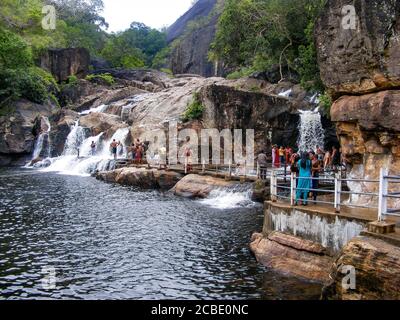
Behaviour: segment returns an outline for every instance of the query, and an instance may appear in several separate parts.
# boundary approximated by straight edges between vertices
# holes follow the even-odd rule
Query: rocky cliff
[[[316,24],[315,37],[322,80],[336,101],[331,108],[332,119],[337,125],[338,134],[344,155],[351,166],[350,177],[357,178],[379,179],[379,167],[388,167],[393,174],[398,174],[400,167],[400,128],[398,124],[400,119],[399,107],[400,87],[400,69],[399,65],[400,39],[398,35],[400,30],[400,2],[386,0],[382,1],[374,0],[358,1],[340,0],[329,0],[323,13]],[[347,16],[342,14],[342,10],[345,5],[354,5],[355,13],[354,25],[343,27],[348,21]],[[352,183],[349,188],[368,192],[377,190],[377,184],[366,184]],[[376,198],[362,197],[354,197],[351,201],[364,204],[376,204]],[[392,203],[393,206],[399,206],[400,203]]]
[[[88,50],[83,48],[65,48],[63,49],[50,49],[44,52],[40,58],[39,66],[44,69],[51,73],[58,82],[66,81],[70,75],[74,75],[79,78],[83,78],[87,75],[89,71],[90,59],[90,55]]]
[[[341,253],[334,263],[331,269],[330,280],[323,290],[323,298],[328,299],[351,300],[396,300],[400,299],[400,277],[398,271],[400,267],[400,250],[398,246],[395,246],[380,240],[367,237],[357,237],[347,244],[343,249]],[[350,273],[344,269],[347,265],[355,268],[355,275],[354,288],[343,286],[343,283],[350,285],[350,281],[344,278]]]
[[[168,30],[167,39],[170,43],[174,41],[171,47],[171,51],[169,65],[174,74],[197,74],[207,77],[223,75],[223,70],[221,65],[211,63],[208,59],[208,53],[210,46],[214,39],[219,13],[217,9],[218,0],[199,0],[194,6],[171,26]]]

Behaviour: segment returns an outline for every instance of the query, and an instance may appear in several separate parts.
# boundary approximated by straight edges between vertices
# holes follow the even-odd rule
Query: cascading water
[[[50,157],[51,149],[50,151],[50,146],[49,135],[51,130],[51,126],[48,118],[46,117],[42,117],[41,120],[44,123],[41,123],[41,132],[38,137],[35,143],[34,148],[34,149],[31,160],[25,167],[29,167],[34,166],[36,161],[41,159],[42,158],[46,159]]]
[[[104,132],[94,137],[87,137],[87,131],[79,125],[79,121],[77,121],[72,128],[70,133],[66,139],[64,151],[62,156],[57,158],[51,159],[51,163],[49,167],[42,169],[42,171],[49,172],[58,172],[62,174],[87,176],[97,171],[111,170],[115,168],[115,162],[110,152],[109,146],[111,141],[115,140],[125,144],[130,131],[129,128],[122,128],[117,130],[109,141],[103,140]],[[96,146],[94,155],[93,155],[91,146],[93,142]]]
[[[211,192],[208,197],[198,201],[201,203],[217,209],[232,209],[242,207],[251,207],[255,205],[251,198],[252,194],[252,187],[249,183],[244,185],[237,185],[229,187],[216,189]]]
[[[91,108],[91,109],[80,112],[80,115],[87,115],[91,113],[101,113],[105,112],[108,106],[108,105],[103,104],[97,107],[93,108]]]
[[[299,137],[298,142],[298,146],[300,151],[304,151],[315,150],[317,146],[323,147],[325,140],[325,133],[322,125],[321,116],[319,112],[319,107],[313,111],[300,111]]]

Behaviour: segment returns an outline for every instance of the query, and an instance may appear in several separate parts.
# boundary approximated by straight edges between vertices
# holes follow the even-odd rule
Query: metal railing
[[[400,184],[400,176],[389,175],[388,169],[384,168],[380,170],[380,177],[379,198],[379,202],[378,221],[385,221],[386,216],[396,216],[400,217],[400,208],[389,208],[388,200],[393,199],[400,199],[400,192],[389,192],[389,186],[395,184]]]
[[[274,203],[279,200],[289,201],[293,207],[301,201],[307,204],[310,202],[317,204],[328,205],[334,208],[336,213],[341,213],[341,206],[371,209],[376,209],[378,212],[378,221],[384,221],[387,216],[400,216],[400,208],[388,208],[388,199],[400,199],[400,192],[390,192],[389,184],[400,184],[400,176],[390,176],[387,169],[381,169],[380,180],[366,179],[352,179],[344,177],[340,171],[331,176],[311,177],[299,178],[293,173],[290,174],[290,183],[283,173],[273,170],[270,177],[271,199]],[[347,183],[355,183],[376,184],[378,192],[366,192],[347,190]],[[371,199],[377,198],[378,205],[367,204],[363,205],[353,203],[349,200],[353,196],[365,196]],[[299,188],[297,182],[304,179],[309,180],[310,184],[318,180],[318,186],[315,188]],[[331,196],[332,201],[329,199],[321,200],[317,198],[322,196]],[[308,193],[317,194],[311,201]],[[346,195],[348,199],[347,203],[342,202]],[[304,197],[303,193],[307,193]]]

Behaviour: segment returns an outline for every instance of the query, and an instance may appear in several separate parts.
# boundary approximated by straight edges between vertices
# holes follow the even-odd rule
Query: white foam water
[[[44,172],[56,172],[60,174],[83,176],[89,176],[97,171],[103,171],[115,169],[115,162],[110,151],[109,145],[113,140],[120,141],[125,144],[130,131],[129,128],[122,128],[116,131],[110,140],[107,141],[103,139],[104,133],[102,133],[94,137],[85,137],[86,134],[84,128],[80,127],[78,122],[76,122],[66,140],[64,151],[62,156],[57,158],[49,159],[50,165],[47,167],[40,170]],[[91,145],[93,141],[96,145],[96,150],[94,155],[92,155]],[[79,158],[78,155],[78,149],[79,151]]]
[[[292,89],[288,89],[290,90],[283,91],[278,94],[278,96],[289,98],[290,97],[292,93]]]
[[[104,113],[106,110],[108,106],[104,104],[101,105],[97,107],[92,108],[88,110],[83,111],[78,114],[82,115],[87,115],[91,113]]]
[[[200,203],[211,207],[217,209],[223,210],[227,209],[231,209],[243,207],[253,207],[256,203],[251,200],[252,190],[251,185],[247,185],[243,186],[239,185],[238,186],[225,188],[219,188],[212,191],[207,198],[199,200]]]
[[[322,124],[321,114],[319,112],[319,108],[312,111],[300,111],[299,137],[298,141],[299,151],[306,151],[315,150],[317,146],[323,147],[325,142],[325,133]]]

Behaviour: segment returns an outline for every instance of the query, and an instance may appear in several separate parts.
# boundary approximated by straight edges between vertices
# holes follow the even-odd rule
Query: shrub
[[[44,70],[37,67],[32,67],[25,69],[6,69],[0,70],[0,101],[11,99],[24,98],[37,103],[42,103],[47,100],[50,95],[54,95],[58,93],[58,85],[52,76]]]
[[[78,84],[78,79],[75,75],[71,75],[70,77],[69,75],[67,82],[69,85],[73,85],[73,86]]]
[[[325,93],[320,96],[319,99],[319,104],[323,109],[326,113],[329,118],[330,116],[330,111],[332,104],[332,100],[329,94],[325,92]]]
[[[96,74],[88,75],[86,78],[88,81],[101,84],[105,84],[110,86],[114,84],[115,82],[115,80],[113,76],[109,73],[105,73],[103,74]]]
[[[201,102],[199,93],[195,93],[194,95],[193,93],[193,98],[192,102],[188,105],[186,110],[182,116],[182,121],[186,122],[199,119],[203,116],[204,108],[204,107]]]

